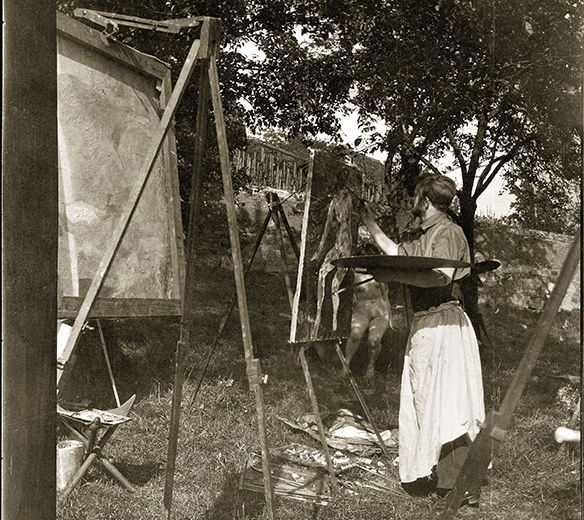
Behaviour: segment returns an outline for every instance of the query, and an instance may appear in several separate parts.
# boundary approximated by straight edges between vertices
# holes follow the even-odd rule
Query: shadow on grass
[[[579,481],[574,481],[572,484],[558,489],[549,490],[549,502],[557,504],[556,512],[557,514],[556,519],[577,520],[582,518],[582,504],[573,498],[576,497],[581,496],[581,487]]]
[[[131,484],[138,486],[143,486],[155,478],[165,473],[165,471],[158,462],[152,462],[141,464],[134,464],[123,462],[116,462],[115,465],[118,470],[126,477]]]
[[[152,394],[155,385],[157,391],[164,391],[170,387],[174,365],[175,348],[179,335],[178,317],[167,318],[144,318],[100,320],[111,369],[114,377],[116,390],[122,402],[135,393],[138,401]],[[82,332],[72,365],[71,375],[61,390],[59,395],[61,400],[84,407],[93,407],[104,409],[116,407],[115,396],[98,328],[94,321],[90,321],[89,326]]]
[[[225,483],[221,492],[214,503],[207,516],[208,520],[217,520],[248,519],[261,518],[265,504],[263,494],[239,489],[241,474],[232,472],[225,475]]]
[[[141,464],[133,464],[121,461],[113,461],[115,468],[134,486],[139,487],[145,485],[152,480],[164,473],[164,469],[161,469],[160,464],[153,462]],[[109,482],[120,489],[124,489],[121,485],[102,464],[96,462],[84,476],[84,481],[88,483],[93,482]]]

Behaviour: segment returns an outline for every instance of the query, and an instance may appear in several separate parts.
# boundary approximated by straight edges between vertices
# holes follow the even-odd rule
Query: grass
[[[230,318],[195,400],[190,404],[196,380],[234,286],[231,272],[201,266],[196,289],[195,321],[188,364],[192,372],[184,387],[178,454],[173,488],[172,519],[267,519],[262,495],[238,489],[240,478],[250,453],[260,452],[254,394],[249,389],[237,310]],[[480,508],[460,508],[458,519],[573,520],[581,517],[581,453],[578,445],[560,451],[552,436],[556,427],[566,424],[573,412],[580,385],[580,325],[577,315],[562,314],[557,318],[548,341],[521,400],[510,429],[488,476],[489,484],[483,488]],[[57,510],[62,520],[135,519],[145,520],[166,518],[163,499],[171,404],[174,351],[179,334],[178,319],[103,321],[103,325],[121,400],[137,394],[131,422],[120,427],[105,449],[109,457],[138,489],[131,495],[96,467],[91,469],[86,479]],[[301,368],[294,361],[294,353],[288,344],[289,320],[281,315],[289,312],[284,281],[279,275],[251,271],[246,283],[253,343],[269,383],[263,387],[269,448],[298,443],[319,447],[310,437],[289,428],[276,418],[280,415],[293,420],[312,412]],[[316,506],[276,497],[275,517],[283,520],[387,518],[394,519],[437,519],[445,502],[436,496],[403,498],[370,490],[352,494],[343,489],[327,506]],[[504,309],[484,309],[485,322],[495,348],[483,353],[484,381],[487,410],[499,407],[527,345],[538,314],[527,311]],[[399,399],[399,363],[386,344],[374,381],[367,385],[363,380],[367,351],[363,345],[354,360],[354,371],[379,429],[396,428]],[[85,332],[72,380],[62,395],[70,402],[84,401],[103,408],[115,406],[96,330]],[[334,356],[326,364],[309,350],[309,363],[317,397],[323,412],[334,412],[340,407],[363,413],[349,382],[340,377]],[[397,469],[390,465],[390,476],[398,486]],[[367,477],[355,473],[354,478],[363,481]]]

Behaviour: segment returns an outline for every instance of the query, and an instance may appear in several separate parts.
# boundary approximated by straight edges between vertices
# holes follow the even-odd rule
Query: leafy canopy
[[[220,61],[221,86],[231,148],[245,147],[245,129],[281,128],[291,137],[301,136],[310,143],[320,132],[338,138],[339,127],[338,114],[349,101],[359,109],[363,142],[369,151],[387,150],[386,179],[389,198],[403,198],[403,192],[390,189],[395,182],[410,188],[421,167],[442,171],[459,169],[463,181],[459,191],[461,222],[471,242],[476,201],[496,175],[504,173],[511,184],[529,183],[526,158],[531,172],[546,171],[551,177],[575,178],[581,171],[579,150],[582,142],[582,24],[580,0],[420,0],[225,0],[221,1],[151,0],[88,0],[81,7],[157,19],[207,15],[221,18],[225,31]],[[192,34],[169,35],[124,29],[120,39],[171,64],[176,78],[187,52]],[[193,83],[177,116],[179,160],[184,170],[190,162],[190,144],[194,127],[196,87]],[[385,122],[386,132],[377,133],[369,123],[371,116]],[[241,53],[243,46],[252,44],[259,50],[257,59]],[[61,9],[70,11],[79,4],[74,0],[56,2]]]

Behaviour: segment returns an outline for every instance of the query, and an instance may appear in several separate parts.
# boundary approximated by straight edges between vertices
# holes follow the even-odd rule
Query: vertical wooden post
[[[208,68],[208,50],[210,26],[210,19],[206,19],[201,29],[199,54],[203,59],[199,60],[201,73],[199,80],[199,86],[195,140],[190,201],[189,223],[186,248],[186,265],[185,284],[183,294],[183,313],[181,321],[180,338],[177,343],[175,355],[175,368],[167,461],[163,502],[170,520],[171,513],[174,477],[178,445],[178,436],[184,376],[184,368],[190,344],[190,332],[193,321],[194,291],[196,270],[194,265],[195,257],[195,252],[194,248],[197,234],[198,218],[201,204],[202,174],[202,166],[206,134],[208,112],[209,90],[207,78],[203,72]]]
[[[58,186],[56,28],[55,3],[47,0],[23,0],[4,3],[4,40],[2,216],[2,460],[2,518],[6,520],[50,520],[56,517],[56,476],[55,459],[57,299]]]
[[[262,451],[262,463],[267,511],[269,520],[274,520],[273,503],[274,499],[267,443],[267,434],[265,420],[263,394],[260,382],[261,375],[258,360],[254,358],[244,280],[242,256],[238,233],[228,147],[223,111],[219,87],[219,79],[215,56],[216,52],[210,59],[209,74],[212,101],[216,125],[219,150],[231,245],[235,280],[238,297],[238,304],[247,369],[250,386],[255,395],[259,434]]]

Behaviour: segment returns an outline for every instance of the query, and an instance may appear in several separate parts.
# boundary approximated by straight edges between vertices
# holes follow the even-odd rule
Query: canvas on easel
[[[107,39],[100,32],[57,12],[58,53],[59,210],[59,238],[58,261],[59,269],[58,318],[76,317],[107,249],[113,240],[114,230],[130,203],[129,198],[171,92],[169,67],[157,59],[143,54],[119,42]],[[175,139],[172,125],[165,137],[147,182],[95,300],[87,317],[137,317],[181,315],[184,272],[184,256]]]
[[[358,168],[330,152],[316,151],[311,155],[303,220],[299,268],[293,307],[290,343],[311,343],[348,337],[351,323],[353,274],[351,270],[333,267],[332,260],[353,255],[357,245],[359,216],[355,209],[356,200],[362,193],[362,173]]]

